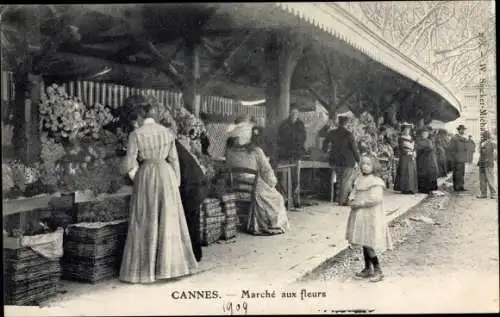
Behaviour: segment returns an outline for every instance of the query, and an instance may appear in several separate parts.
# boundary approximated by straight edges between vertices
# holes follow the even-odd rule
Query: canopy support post
[[[305,45],[304,37],[298,36],[288,30],[284,30],[280,32],[271,32],[270,38],[265,50],[267,67],[266,108],[266,138],[268,141],[268,148],[273,153],[266,153],[271,157],[271,161],[275,161],[276,155],[277,130],[280,122],[289,116],[290,106],[290,100],[291,80],[296,66],[303,53]]]
[[[187,67],[187,75],[185,80],[186,82],[182,91],[183,93],[184,105],[186,109],[198,117],[200,112],[200,97],[199,92],[200,76],[200,72],[199,51],[200,43],[199,38],[191,38],[185,41],[185,63]]]
[[[15,81],[14,120],[13,142],[12,142],[18,158],[25,164],[33,163],[39,160],[41,147],[39,120],[39,107],[41,92],[43,85],[43,77],[34,74],[34,56],[29,53],[29,45],[27,35],[29,29],[40,42],[40,34],[38,28],[33,26],[39,26],[38,16],[25,14],[25,23],[21,28],[22,40],[20,56],[22,54],[26,57],[18,66],[14,75]]]
[[[26,164],[33,163],[39,160],[40,150],[41,151],[39,121],[39,107],[41,92],[43,85],[43,80],[41,76],[37,76],[30,73],[17,73],[15,77],[16,87],[16,92],[14,114],[14,132],[13,143],[18,156],[22,162]]]

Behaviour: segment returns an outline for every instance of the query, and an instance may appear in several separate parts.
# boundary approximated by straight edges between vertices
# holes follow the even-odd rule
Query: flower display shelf
[[[3,200],[3,216],[7,216],[21,213],[32,210],[47,208],[51,207],[53,202],[58,201],[63,201],[66,199],[59,193],[51,195],[47,195],[45,194],[32,197],[19,197],[15,199]]]
[[[4,236],[3,243],[5,263],[4,276],[4,302],[8,305],[37,305],[55,296],[60,280],[61,270],[59,261],[63,254],[63,249],[62,245],[63,237],[63,229],[59,228],[53,232],[44,234],[30,236],[12,237]]]
[[[93,284],[117,276],[121,262],[128,226],[127,220],[117,220],[117,221],[94,223],[80,223],[71,225],[66,228],[64,243],[64,248],[65,252],[62,262],[63,279],[91,283]]]
[[[75,206],[73,216],[73,223],[103,221],[127,220],[129,216],[129,206],[131,194],[131,187],[125,187],[119,192],[112,194],[102,194],[98,196],[95,196],[91,193],[80,194],[79,196],[75,196],[74,200]],[[105,213],[105,219],[94,219],[97,215],[101,215]]]

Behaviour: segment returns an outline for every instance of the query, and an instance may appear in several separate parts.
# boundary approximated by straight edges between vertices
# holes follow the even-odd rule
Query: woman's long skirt
[[[394,190],[403,192],[404,193],[417,193],[418,189],[418,183],[416,162],[414,157],[407,155],[402,155],[399,160],[398,170],[395,181]]]
[[[132,283],[150,283],[160,279],[173,278],[189,274],[198,265],[193,253],[188,229],[173,168],[165,161],[154,162],[142,164],[135,178],[130,207],[129,227],[120,272],[120,280]]]
[[[260,178],[257,181],[255,193],[255,200],[250,209],[247,227],[248,232],[257,235],[270,235],[283,233],[289,229],[289,223],[283,197],[275,188],[270,186]]]

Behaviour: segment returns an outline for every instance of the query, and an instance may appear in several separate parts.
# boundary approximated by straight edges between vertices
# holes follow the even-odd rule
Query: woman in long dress
[[[421,137],[417,143],[417,157],[418,183],[418,189],[420,193],[428,193],[432,191],[437,190],[437,180],[439,173],[436,151],[434,144],[429,138],[429,131],[423,130],[421,133]]]
[[[395,180],[394,190],[400,191],[404,194],[414,194],[418,192],[417,171],[416,162],[415,143],[411,135],[411,124],[403,124],[403,132],[399,139],[399,160],[398,169]]]
[[[173,278],[190,274],[197,264],[191,245],[189,233],[179,192],[180,174],[178,156],[175,145],[175,136],[171,130],[155,122],[151,102],[144,96],[133,96],[127,101],[134,103],[138,113],[139,127],[129,135],[127,153],[124,170],[133,180],[133,190],[130,207],[129,227],[119,277],[121,281],[133,283],[151,283],[157,280]]]
[[[257,147],[252,140],[253,124],[247,121],[244,121],[230,127],[229,131],[229,146],[226,150],[226,163],[229,168],[238,167],[253,169],[258,173],[254,199],[255,199],[249,212],[248,222],[246,228],[249,233],[257,235],[268,235],[281,234],[289,229],[289,223],[283,197],[276,188],[277,180],[268,158],[260,147]]]

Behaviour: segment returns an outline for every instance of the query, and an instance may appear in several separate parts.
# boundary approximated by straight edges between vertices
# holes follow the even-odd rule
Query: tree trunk
[[[14,131],[13,144],[19,158],[23,163],[28,164],[33,163],[39,160],[40,150],[39,108],[41,90],[43,86],[43,81],[41,76],[36,76],[30,73],[17,73],[15,77],[16,83],[16,96],[14,112]]]
[[[198,94],[199,90],[200,73],[199,54],[199,41],[197,40],[190,39],[186,41],[185,53],[187,69],[186,84],[184,87],[183,92],[184,105],[186,109],[197,116],[199,116],[200,104],[200,99]]]

